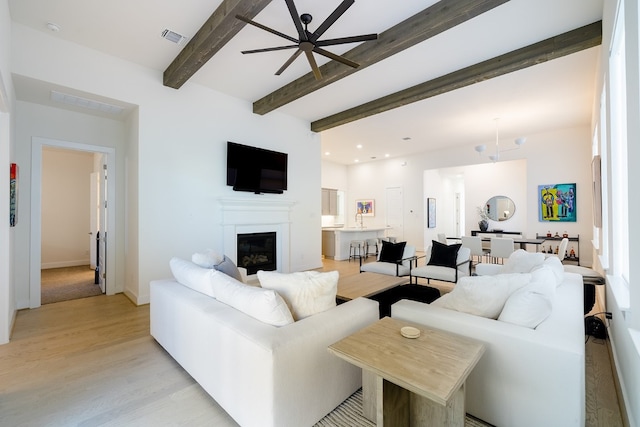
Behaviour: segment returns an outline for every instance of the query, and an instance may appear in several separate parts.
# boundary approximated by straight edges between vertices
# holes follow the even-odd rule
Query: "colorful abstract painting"
[[[364,216],[374,216],[375,212],[374,211],[374,200],[372,199],[366,199],[364,200],[356,200],[356,212],[357,214],[361,214]]]
[[[538,187],[539,211],[539,221],[572,222],[576,222],[576,183],[568,184],[540,185]]]
[[[10,166],[10,226],[13,227],[16,225],[17,219],[17,188],[18,168],[15,163],[11,163]]]

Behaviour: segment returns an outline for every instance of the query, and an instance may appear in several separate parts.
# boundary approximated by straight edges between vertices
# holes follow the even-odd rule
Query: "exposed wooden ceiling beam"
[[[178,89],[192,76],[215,54],[247,24],[234,17],[238,14],[252,19],[273,0],[224,0],[167,68],[163,75],[163,85]]]
[[[482,62],[372,101],[313,122],[311,124],[311,131],[319,132],[412,103],[509,73],[590,48],[601,44],[602,38],[602,20],[591,24]]]
[[[445,31],[509,1],[510,0],[442,0],[378,35],[378,39],[362,43],[341,56],[360,64],[358,68],[347,67],[336,61],[330,61],[319,68],[323,76],[323,80],[316,80],[313,73],[309,73],[253,103],[253,112],[262,115],[274,110],[314,91],[326,86],[380,61]]]

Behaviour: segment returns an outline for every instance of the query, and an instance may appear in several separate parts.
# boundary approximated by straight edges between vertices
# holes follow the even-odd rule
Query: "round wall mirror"
[[[496,221],[505,221],[511,218],[515,211],[515,204],[509,197],[503,196],[494,196],[489,199],[484,206],[484,210],[487,215],[491,220]]]

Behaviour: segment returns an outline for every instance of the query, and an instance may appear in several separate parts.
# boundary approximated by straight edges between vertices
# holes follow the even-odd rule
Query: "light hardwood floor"
[[[11,342],[0,347],[0,426],[6,426],[209,426],[224,427],[237,425],[149,335],[149,306],[136,307],[124,295],[101,296],[45,305],[37,309],[19,311]],[[590,341],[587,345],[587,358],[592,357],[597,368],[587,372],[587,426],[617,426],[621,424],[606,345]],[[326,260],[323,270],[338,269],[342,275],[358,273],[357,262],[335,262]],[[444,291],[451,290],[452,284],[437,284]]]

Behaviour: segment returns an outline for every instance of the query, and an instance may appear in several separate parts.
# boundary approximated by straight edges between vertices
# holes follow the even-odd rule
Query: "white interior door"
[[[90,264],[90,269],[95,269],[97,265],[97,254],[96,239],[98,231],[99,215],[99,186],[100,174],[95,172],[90,174],[90,181],[89,185],[90,193],[90,219],[89,242]]]
[[[404,231],[403,220],[404,216],[403,205],[403,191],[401,187],[390,187],[386,189],[386,226],[388,227],[387,236],[391,236],[396,237],[397,241],[404,241]]]
[[[107,229],[107,173],[106,164],[103,164],[99,172],[98,185],[98,207],[97,211],[99,236],[98,253],[99,283],[101,289],[104,294],[106,291],[106,276],[107,272],[106,268],[107,260],[107,240],[108,236]]]

